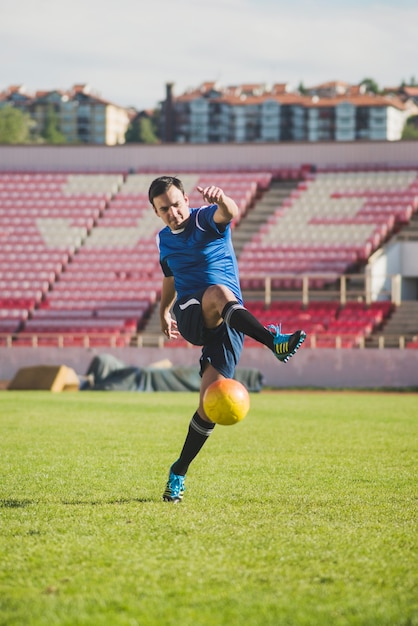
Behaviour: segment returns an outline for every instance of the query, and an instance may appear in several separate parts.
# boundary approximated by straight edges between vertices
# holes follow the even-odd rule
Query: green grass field
[[[168,469],[180,450],[198,394],[91,392],[52,394],[44,392],[0,392],[0,624],[6,626],[248,626],[317,625],[418,626],[416,471],[417,467],[418,395],[402,393],[272,392],[251,395],[251,410],[245,421],[235,426],[217,428],[190,469],[184,502],[177,505],[161,502]]]

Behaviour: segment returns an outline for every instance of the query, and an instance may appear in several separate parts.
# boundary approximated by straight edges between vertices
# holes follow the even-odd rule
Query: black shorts
[[[196,293],[176,301],[173,310],[180,334],[185,339],[193,345],[202,346],[202,354],[200,360],[200,375],[202,375],[206,364],[210,363],[221,375],[227,378],[233,378],[243,347],[244,334],[228,326],[224,322],[214,329],[207,329],[204,324],[202,308],[202,298],[206,288]]]

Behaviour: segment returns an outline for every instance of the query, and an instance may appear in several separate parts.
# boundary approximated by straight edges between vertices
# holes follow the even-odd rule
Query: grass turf
[[[0,624],[10,626],[224,626],[340,625],[411,626],[418,624],[416,529],[416,487],[417,395],[361,393],[264,393],[251,395],[251,411],[243,423],[229,427],[218,426],[188,473],[184,503],[175,506],[161,500],[169,466],[179,451],[198,398],[196,393],[83,393],[5,392],[0,394],[0,526]]]

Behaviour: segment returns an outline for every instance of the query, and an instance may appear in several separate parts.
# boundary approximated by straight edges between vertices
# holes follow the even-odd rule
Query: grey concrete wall
[[[46,171],[117,172],[135,169],[160,171],[165,169],[169,173],[187,170],[252,169],[279,169],[283,167],[298,166],[305,163],[319,166],[354,165],[374,166],[381,165],[417,167],[417,141],[390,142],[376,141],[374,142],[343,142],[240,144],[175,144],[149,145],[129,144],[122,146],[62,146],[36,145],[0,146],[0,171]]]

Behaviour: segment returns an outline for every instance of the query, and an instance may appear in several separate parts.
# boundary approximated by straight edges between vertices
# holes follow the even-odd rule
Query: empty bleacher
[[[355,271],[365,263],[369,256],[401,227],[409,221],[418,208],[418,176],[416,170],[363,172],[320,172],[306,175],[306,177],[260,228],[243,248],[239,261],[240,272],[244,277],[243,288],[262,288],[264,274],[271,275],[273,289],[300,288],[302,274],[309,274],[318,288],[350,270]],[[293,279],[289,278],[286,274],[293,274]]]
[[[0,264],[1,272],[0,293],[1,331],[7,326],[12,333],[19,333],[18,340],[21,344],[25,343],[24,333],[47,331],[53,333],[56,329],[53,320],[34,319],[38,314],[38,309],[44,305],[50,292],[59,281],[78,251],[83,245],[104,212],[110,199],[118,190],[123,181],[122,175],[110,175],[32,174],[0,174],[0,229],[1,237]]]
[[[0,176],[0,233],[3,243],[0,259],[0,334],[13,334],[16,345],[78,345],[91,345],[127,345],[134,334],[141,330],[150,311],[159,295],[162,278],[154,236],[162,225],[150,208],[147,193],[150,182],[159,173],[121,175],[101,174],[4,174]],[[244,216],[260,191],[268,186],[272,174],[256,173],[252,175],[219,175],[221,185],[230,185],[241,210],[237,222]],[[187,173],[182,178],[192,206],[201,204],[201,196],[196,190],[197,185],[205,186],[212,181],[199,174]]]
[[[16,332],[43,298],[69,259],[69,256],[81,242],[87,231],[92,226],[94,213],[88,209],[81,215],[71,213],[76,205],[70,208],[65,204],[66,198],[62,190],[69,176],[61,175],[0,174],[0,308],[1,316],[0,331]],[[51,229],[51,221],[54,217],[57,221],[55,229]],[[99,212],[102,207],[96,202],[95,207]]]
[[[155,241],[161,223],[150,208],[147,194],[149,185],[158,172],[130,174],[0,174],[0,335],[9,345],[122,346],[138,343],[137,337],[159,332],[152,323],[160,293],[161,275]],[[340,302],[332,298],[315,302],[315,290],[322,290],[348,272],[359,272],[371,253],[407,223],[418,209],[418,175],[412,170],[342,172],[320,171],[314,174],[305,168],[292,174],[293,188],[282,202],[258,222],[254,209],[261,198],[268,198],[273,179],[271,172],[215,172],[208,174],[190,172],[180,175],[192,207],[201,204],[201,194],[195,190],[215,182],[237,201],[240,212],[233,224],[234,233],[244,232],[245,221],[251,222],[250,234],[241,241],[239,257],[241,280],[248,307],[264,322],[283,322],[284,332],[302,326],[309,334],[304,347],[362,347],[372,344],[370,337],[392,314],[390,303]],[[257,298],[264,286],[266,275],[279,299],[268,306]],[[307,275],[311,292],[310,303],[301,303],[300,290]],[[292,290],[296,295],[294,301],[280,301]],[[408,340],[407,347],[415,347],[415,340]],[[179,346],[185,342],[171,342]]]

